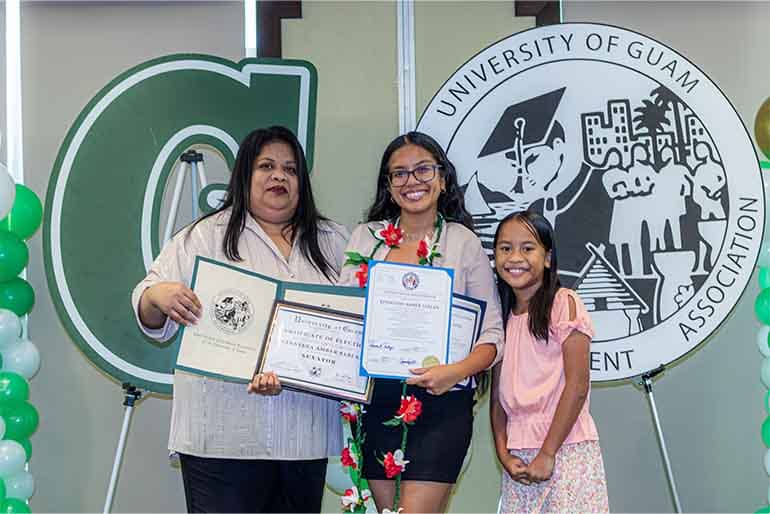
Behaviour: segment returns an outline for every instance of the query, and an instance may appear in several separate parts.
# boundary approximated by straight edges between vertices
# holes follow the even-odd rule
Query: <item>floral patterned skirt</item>
[[[501,513],[543,513],[547,512],[594,513],[605,513],[609,511],[606,482],[599,441],[586,441],[578,443],[563,445],[557,454],[553,475],[550,480],[532,485],[525,485],[515,481],[504,470],[501,492]],[[538,449],[526,449],[522,450],[510,450],[511,454],[520,458],[527,463],[532,461],[537,454]]]

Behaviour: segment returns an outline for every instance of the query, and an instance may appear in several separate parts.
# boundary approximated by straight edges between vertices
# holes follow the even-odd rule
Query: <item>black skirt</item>
[[[402,475],[402,480],[412,480],[456,483],[472,436],[473,426],[473,390],[451,391],[439,396],[429,394],[423,387],[408,386],[407,395],[414,394],[422,403],[422,412],[418,419],[409,427],[405,458],[409,461]],[[362,420],[366,438],[363,445],[363,472],[366,479],[387,480],[383,466],[380,462],[386,453],[400,448],[402,432],[401,427],[383,426],[383,422],[392,419],[400,405],[402,384],[399,380],[376,379],[372,402],[367,408]]]

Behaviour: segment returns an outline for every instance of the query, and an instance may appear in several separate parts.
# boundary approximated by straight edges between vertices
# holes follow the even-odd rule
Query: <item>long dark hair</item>
[[[429,152],[441,167],[441,173],[445,180],[446,191],[440,195],[438,202],[438,211],[446,220],[460,223],[471,230],[474,229],[472,215],[465,209],[463,192],[459,187],[456,170],[443,149],[433,138],[423,133],[413,131],[395,138],[387,147],[384,152],[381,160],[375,199],[368,211],[367,221],[392,220],[400,216],[400,208],[393,200],[390,193],[388,179],[390,159],[394,152],[405,146],[412,144],[420,147]]]
[[[529,330],[536,338],[547,342],[551,311],[556,293],[561,286],[558,274],[555,233],[551,224],[543,215],[533,211],[527,210],[511,213],[499,222],[494,238],[494,246],[496,250],[502,227],[507,223],[518,221],[526,226],[550,255],[550,267],[544,270],[542,286],[533,294],[528,306],[529,322]],[[497,275],[497,284],[504,320],[504,327],[507,326],[507,320],[516,308],[516,299],[513,289]]]
[[[251,183],[254,162],[266,144],[277,142],[286,143],[292,150],[296,159],[299,196],[297,209],[284,230],[284,234],[292,234],[292,238],[297,237],[300,251],[307,260],[330,281],[338,274],[320,249],[318,238],[318,222],[327,220],[316,208],[311,187],[305,155],[299,142],[291,130],[281,126],[272,126],[267,128],[256,129],[246,136],[240,145],[223,204],[218,209],[206,216],[211,216],[232,207],[222,246],[225,254],[232,261],[242,261],[238,248],[239,239],[244,229],[249,212]]]

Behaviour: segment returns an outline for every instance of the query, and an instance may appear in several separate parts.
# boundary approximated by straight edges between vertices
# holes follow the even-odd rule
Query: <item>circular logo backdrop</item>
[[[723,322],[740,297],[753,271],[761,241],[765,214],[762,178],[751,140],[734,108],[713,82],[695,64],[662,43],[622,28],[592,24],[561,24],[517,33],[479,52],[452,75],[433,98],[417,127],[437,139],[456,166],[466,201],[486,250],[491,254],[493,237],[499,221],[512,212],[530,207],[544,214],[556,228],[561,281],[578,292],[594,319],[596,333],[589,362],[593,381],[625,379],[674,361],[699,345]]]

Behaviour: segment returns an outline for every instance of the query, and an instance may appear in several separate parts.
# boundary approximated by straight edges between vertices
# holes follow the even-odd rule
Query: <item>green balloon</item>
[[[766,447],[770,448],[770,416],[765,419],[762,425],[761,431],[762,435],[762,439]]]
[[[758,280],[760,289],[765,289],[770,287],[770,268],[763,268],[765,267],[759,269]]]
[[[13,311],[16,315],[21,316],[29,313],[34,305],[35,297],[34,291],[27,281],[19,277],[16,277],[8,281],[0,283],[0,308],[4,308]]]
[[[0,228],[12,232],[22,239],[25,240],[34,234],[40,226],[42,218],[42,205],[36,194],[24,185],[16,184],[16,196],[11,210],[6,217],[0,220]]]
[[[29,386],[26,379],[22,376],[16,373],[8,371],[2,371],[0,374],[0,403],[12,401],[27,401],[29,397]]]
[[[0,510],[4,514],[30,514],[31,510],[25,501],[14,498],[9,498],[4,501]]]
[[[6,433],[4,438],[17,441],[27,438],[37,429],[39,422],[39,416],[37,410],[29,403],[25,401],[13,401],[0,404],[0,415],[4,419],[6,426]]]
[[[21,444],[25,451],[26,456],[26,460],[28,463],[32,455],[32,447],[31,443],[29,439],[24,439],[17,441]],[[0,480],[1,483],[3,481],[1,480]]]
[[[755,511],[755,514],[770,514],[770,506],[764,506]]]
[[[757,317],[760,322],[766,325],[770,325],[770,288],[764,289],[760,292],[755,301],[755,312]]]
[[[15,277],[27,266],[29,258],[29,252],[27,246],[19,237],[12,233],[4,230],[0,230],[0,282],[5,282]]]

